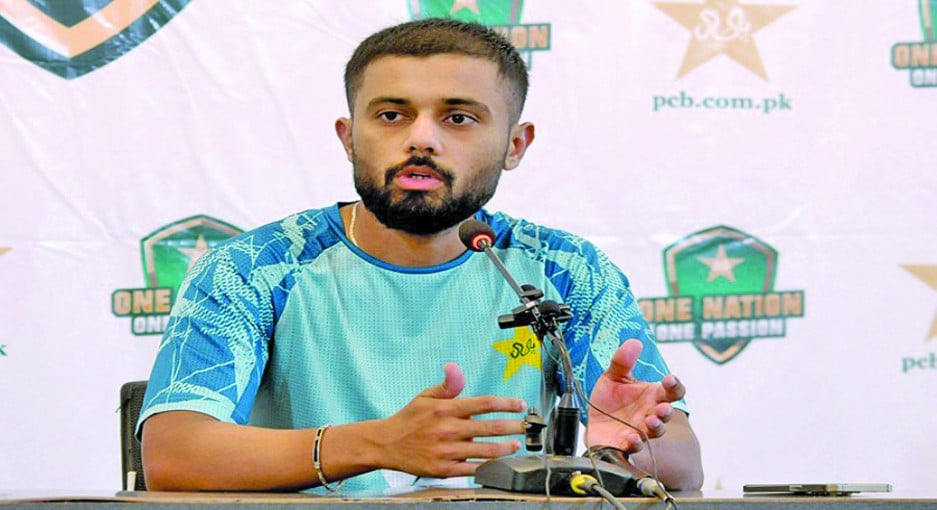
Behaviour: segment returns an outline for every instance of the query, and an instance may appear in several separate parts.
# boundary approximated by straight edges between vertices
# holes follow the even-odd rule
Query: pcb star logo
[[[704,3],[670,2],[652,2],[655,6],[691,32],[691,39],[677,75],[678,79],[721,54],[725,55],[767,81],[767,74],[752,35],[796,7],[788,5],[742,4],[740,0],[704,0]]]
[[[921,281],[933,289],[937,291],[937,265],[902,265],[902,267]],[[937,312],[935,315],[926,339],[928,341],[937,338]]]
[[[710,271],[707,277],[706,283],[713,281],[717,278],[722,277],[731,282],[735,283],[736,279],[733,270],[735,266],[743,262],[746,259],[739,257],[728,257],[724,245],[719,245],[715,257],[708,257],[698,256],[697,258],[700,262],[709,267]]]
[[[503,377],[504,382],[508,380],[520,369],[522,365],[527,365],[537,370],[541,370],[541,358],[539,342],[530,327],[524,327],[514,328],[514,336],[510,339],[491,344],[493,348],[507,357],[507,362]]]

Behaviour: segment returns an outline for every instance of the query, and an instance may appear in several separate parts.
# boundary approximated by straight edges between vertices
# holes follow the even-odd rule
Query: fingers
[[[641,341],[634,339],[630,339],[623,343],[616,351],[605,373],[613,382],[629,382],[633,380],[631,373],[643,348]]]
[[[473,475],[478,466],[483,462],[479,460],[467,460],[471,459],[491,459],[510,455],[521,449],[521,441],[514,440],[505,442],[478,442],[466,441],[450,443],[445,449],[445,453],[437,461],[424,464],[417,472],[422,475],[438,477],[465,476]]]
[[[525,434],[525,426],[523,420],[472,420],[469,425],[465,428],[465,438],[482,437],[490,437]]]
[[[465,378],[459,366],[455,363],[447,363],[444,367],[444,380],[440,384],[430,387],[422,392],[417,396],[442,399],[452,399],[458,396],[464,388],[465,384]]]
[[[521,449],[521,443],[517,440],[502,442],[493,442],[483,441],[471,442],[464,444],[464,449],[465,459],[488,459],[500,457],[513,454]]]
[[[662,379],[657,395],[658,400],[664,402],[671,402],[683,399],[686,393],[686,389],[682,382],[677,377],[672,374],[669,374]]]
[[[459,399],[451,402],[450,412],[452,416],[468,417],[483,414],[497,412],[509,412],[516,413],[526,411],[527,405],[524,400],[516,398],[489,396],[479,396]]]
[[[423,391],[417,397],[452,400],[451,405],[448,412],[440,408],[441,415],[466,417],[493,412],[522,412],[527,409],[527,405],[522,399],[488,396],[472,397],[454,400],[463,390],[465,386],[465,377],[459,366],[455,363],[447,363],[444,367],[445,376],[442,382]]]
[[[669,410],[669,405],[667,405],[668,409],[665,413],[656,409],[654,414],[645,417],[644,422],[646,429],[646,433],[649,438],[655,438],[663,436],[666,431],[666,422],[669,421],[671,413]]]
[[[644,442],[639,434],[632,429],[623,427],[619,432],[619,436],[612,446],[617,448],[628,454],[636,453],[644,448]]]

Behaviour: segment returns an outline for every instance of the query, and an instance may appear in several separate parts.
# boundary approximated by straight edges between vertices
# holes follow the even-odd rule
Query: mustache
[[[394,178],[407,167],[412,166],[423,166],[432,169],[445,182],[447,186],[451,186],[454,179],[454,174],[448,169],[438,166],[430,157],[422,156],[412,156],[405,161],[399,164],[389,168],[385,172],[385,185],[390,185]]]

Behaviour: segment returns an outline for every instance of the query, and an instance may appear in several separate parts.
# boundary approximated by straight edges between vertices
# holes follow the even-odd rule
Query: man
[[[639,427],[651,439],[662,481],[671,488],[699,488],[702,482],[699,449],[682,404],[684,387],[667,371],[629,290],[627,280],[595,247],[575,236],[481,210],[494,193],[501,171],[516,168],[535,135],[533,124],[518,122],[528,87],[525,65],[511,45],[485,27],[448,20],[425,20],[397,25],[369,37],[357,49],[346,67],[345,81],[350,117],[337,120],[335,129],[354,168],[354,181],[362,201],[303,212],[237,237],[202,256],[184,282],[157,357],[140,420],[146,478],[151,490],[293,490],[347,481],[344,490],[387,488],[396,471],[424,477],[470,476],[482,461],[519,452],[525,408],[540,405],[542,373],[547,373],[547,390],[554,393],[557,368],[550,358],[541,366],[540,350],[527,328],[504,332],[495,319],[518,304],[517,298],[484,256],[466,250],[457,235],[458,226],[472,216],[493,226],[496,250],[519,281],[544,289],[547,298],[571,305],[574,316],[563,328],[578,378],[596,406]],[[650,470],[651,462],[637,433],[590,409],[587,442],[625,449],[635,464]],[[504,343],[521,347],[504,354],[496,348]]]

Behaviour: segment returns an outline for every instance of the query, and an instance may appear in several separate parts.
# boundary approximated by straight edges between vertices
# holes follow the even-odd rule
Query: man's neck
[[[458,237],[458,226],[431,235],[417,235],[386,227],[369,211],[360,202],[342,207],[340,211],[347,235],[357,247],[372,256],[387,263],[403,267],[426,267],[438,265],[453,260],[467,250]],[[354,231],[349,231],[353,223]],[[354,212],[355,222],[351,221]]]

